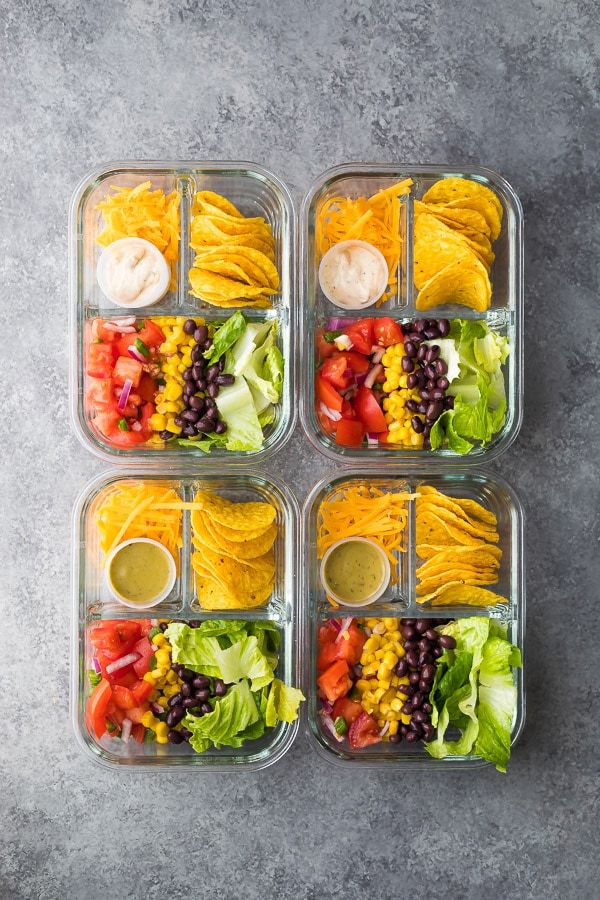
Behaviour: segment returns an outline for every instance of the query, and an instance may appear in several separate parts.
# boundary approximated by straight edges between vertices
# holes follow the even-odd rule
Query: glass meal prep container
[[[277,480],[257,473],[238,473],[224,474],[208,470],[196,477],[181,469],[159,470],[155,467],[142,471],[112,471],[96,477],[84,489],[77,500],[73,514],[71,711],[74,730],[80,747],[97,762],[111,767],[176,767],[192,770],[229,771],[238,766],[250,771],[264,768],[279,760],[292,744],[298,728],[298,719],[291,724],[280,721],[260,738],[247,741],[241,748],[223,747],[197,754],[189,744],[136,743],[132,738],[125,742],[106,733],[99,740],[86,725],[86,704],[92,690],[87,673],[93,666],[94,649],[89,638],[90,627],[106,620],[152,619],[155,625],[159,619],[174,619],[185,622],[215,619],[241,619],[251,622],[268,620],[276,624],[280,639],[276,676],[290,686],[299,687],[298,641],[297,542],[298,505],[291,492]],[[267,501],[275,506],[278,531],[274,546],[275,576],[273,592],[268,602],[255,609],[205,610],[198,603],[190,561],[192,546],[191,513],[182,512],[182,548],[179,554],[177,577],[171,594],[157,606],[139,611],[127,608],[110,598],[106,583],[96,515],[103,499],[111,487],[149,481],[166,489],[173,488],[182,501],[191,501],[199,488],[236,501]]]
[[[302,592],[304,605],[303,638],[307,731],[310,744],[326,759],[336,764],[393,768],[426,768],[430,771],[480,766],[490,764],[476,756],[449,756],[440,760],[429,756],[421,741],[409,745],[404,739],[398,744],[384,742],[361,749],[352,749],[346,739],[342,742],[336,741],[323,725],[319,712],[320,703],[317,692],[317,635],[320,624],[332,618],[357,617],[439,618],[456,619],[479,615],[488,616],[507,625],[508,639],[524,653],[525,603],[523,513],[520,501],[508,484],[495,475],[491,476],[478,472],[400,474],[388,472],[379,476],[372,469],[352,470],[322,480],[313,488],[304,505],[302,541],[304,548],[303,581]],[[489,589],[506,598],[506,602],[487,607],[462,605],[430,606],[416,602],[415,500],[408,500],[408,518],[402,552],[396,552],[395,584],[390,584],[380,599],[367,606],[333,608],[327,600],[321,581],[320,562],[317,556],[317,526],[320,506],[346,486],[359,484],[373,486],[384,492],[399,491],[417,492],[421,484],[431,485],[450,496],[471,499],[483,504],[496,515],[499,543],[502,553],[498,583]],[[511,743],[515,744],[523,729],[525,714],[524,668],[514,668],[513,672],[517,691],[517,706],[512,728]]]
[[[71,414],[78,438],[88,449],[107,461],[167,461],[171,463],[192,457],[196,463],[218,457],[220,463],[259,462],[283,446],[293,429],[296,411],[294,399],[295,373],[295,266],[294,209],[288,189],[278,178],[260,166],[245,162],[191,162],[179,161],[140,162],[118,161],[94,170],[84,178],[74,192],[70,206],[69,227],[71,368],[70,377]],[[92,413],[87,395],[90,380],[86,373],[86,345],[95,319],[109,320],[132,314],[140,322],[146,318],[165,316],[202,317],[207,324],[222,323],[238,309],[250,323],[277,319],[277,344],[283,356],[285,369],[282,394],[276,406],[274,422],[263,427],[264,443],[259,451],[232,451],[213,447],[209,455],[174,441],[128,447],[112,446],[91,424]],[[167,194],[176,189],[180,194],[179,221],[180,230],[179,251],[175,275],[176,287],[153,305],[129,310],[116,306],[104,296],[97,282],[96,269],[103,248],[95,241],[103,227],[102,213],[95,207],[111,193],[111,187],[134,187],[150,180],[152,190],[161,189]],[[203,190],[221,194],[235,204],[245,216],[263,216],[272,229],[275,248],[275,261],[280,277],[280,289],[271,299],[273,308],[260,310],[249,307],[218,308],[191,296],[188,272],[196,254],[190,245],[192,206],[195,193]]]
[[[311,186],[303,202],[300,227],[300,302],[303,315],[300,324],[300,343],[302,355],[301,416],[305,432],[313,445],[331,459],[358,464],[377,463],[386,458],[407,465],[450,467],[481,464],[495,458],[507,449],[517,436],[522,418],[523,383],[523,219],[520,201],[508,182],[490,169],[474,166],[459,170],[451,166],[371,164],[350,163],[332,168],[321,174]],[[315,383],[318,361],[315,334],[333,319],[356,321],[366,317],[391,317],[399,323],[420,318],[483,319],[491,329],[508,338],[511,352],[503,366],[507,403],[506,419],[502,428],[485,447],[476,445],[464,456],[447,449],[405,449],[371,441],[358,447],[340,446],[321,426],[316,408]],[[447,177],[469,178],[493,190],[503,207],[501,234],[493,244],[495,257],[490,274],[493,289],[490,308],[483,314],[463,305],[440,305],[425,311],[417,310],[415,302],[417,292],[412,279],[413,264],[414,204],[438,180]],[[340,309],[326,298],[320,286],[318,272],[321,258],[315,234],[317,216],[324,203],[335,197],[368,197],[406,178],[413,178],[412,192],[401,198],[399,231],[402,241],[396,291],[388,301],[360,310]]]

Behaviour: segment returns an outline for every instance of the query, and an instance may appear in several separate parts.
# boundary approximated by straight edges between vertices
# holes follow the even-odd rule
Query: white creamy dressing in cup
[[[379,299],[385,291],[388,283],[388,267],[383,254],[374,246],[367,242],[356,240],[347,240],[334,245],[324,256],[319,267],[319,280],[322,291],[333,304],[341,308],[352,309],[360,309],[371,305]]]
[[[170,268],[162,253],[150,242],[141,238],[128,237],[120,239],[108,245],[101,254],[97,268],[97,278],[101,290],[110,301],[122,307],[133,308],[151,305],[159,301],[168,290],[170,279]]]

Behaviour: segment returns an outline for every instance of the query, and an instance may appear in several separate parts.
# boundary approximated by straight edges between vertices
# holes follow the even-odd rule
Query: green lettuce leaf
[[[274,679],[268,696],[265,714],[265,724],[269,727],[273,727],[279,720],[291,723],[297,719],[299,705],[305,698],[300,690],[288,686],[279,679]]]
[[[267,355],[273,351],[271,358],[277,361],[273,364],[278,385],[283,376],[283,359],[278,349],[274,344],[276,331],[274,322],[271,329],[262,344],[254,350],[242,374],[252,388],[273,404],[279,401],[279,389],[273,380],[273,366],[266,367]]]
[[[192,629],[184,623],[171,623],[165,631],[166,637],[172,647],[172,660],[202,674],[213,677],[221,677],[220,659],[222,648],[216,636],[203,636],[197,629]]]
[[[479,701],[477,710],[480,726],[475,746],[475,753],[494,763],[498,771],[505,772],[510,755],[512,723],[516,706],[517,691],[512,672],[512,665],[520,666],[520,652],[505,639],[495,636],[489,638],[483,649],[483,657],[479,673]]]
[[[439,347],[440,351],[439,357],[443,359],[447,366],[447,379],[451,382],[460,375],[460,370],[459,368],[460,358],[456,343],[452,338],[448,337],[422,342],[429,346],[435,345]]]
[[[477,364],[487,372],[492,374],[498,371],[501,365],[509,355],[508,339],[495,332],[489,331],[483,338],[475,338],[473,342],[473,353]]]
[[[213,743],[218,749],[221,745],[238,746],[249,737],[241,737],[247,729],[259,721],[259,712],[247,680],[243,680],[228,690],[227,694],[216,702],[213,712],[200,717],[187,715],[183,721],[184,726],[192,732],[190,743],[196,752],[202,753]]]
[[[203,353],[204,358],[211,363],[216,361],[232,347],[239,340],[246,329],[247,325],[245,318],[241,312],[237,311],[216,330],[212,338],[213,342],[210,348]]]
[[[268,405],[266,409],[258,414],[259,422],[262,428],[273,423],[275,419],[275,407],[272,405]]]
[[[220,677],[228,684],[236,683],[246,677],[251,681],[251,691],[257,691],[273,681],[274,673],[265,654],[260,649],[257,637],[250,636],[235,643],[230,647],[222,650],[218,660],[220,671]]]
[[[253,323],[247,324],[246,328],[241,337],[231,348],[228,353],[224,370],[225,373],[232,374],[237,377],[243,374],[245,368],[248,364],[256,348],[262,344],[265,338],[273,326],[272,321],[267,321],[262,323]]]
[[[233,384],[221,388],[215,401],[221,417],[227,425],[226,440],[226,449],[231,450],[247,451],[261,449],[263,442],[263,432],[256,411],[251,393],[244,378],[238,377]]]
[[[227,442],[227,439],[225,435],[210,434],[191,438],[184,439],[182,438],[177,441],[178,445],[183,446],[189,446],[199,450],[205,453],[210,453],[213,447],[225,446]]]
[[[284,373],[284,362],[282,354],[278,347],[274,345],[268,349],[265,359],[263,369],[263,374],[266,380],[271,382],[275,391],[280,399]]]

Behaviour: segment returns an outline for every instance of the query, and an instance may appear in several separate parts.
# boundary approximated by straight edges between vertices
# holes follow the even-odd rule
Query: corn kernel
[[[169,729],[165,722],[159,722],[155,729],[156,737],[156,741],[159,743],[164,744],[168,742],[168,733]]]
[[[409,714],[401,713],[400,718],[401,722],[406,725],[410,724],[411,719],[411,715]]]
[[[391,681],[386,679],[378,679],[378,686],[386,691],[391,687]]]
[[[373,693],[373,697],[375,701],[375,702],[379,703],[385,692],[385,689],[379,688],[377,688]]]
[[[143,677],[143,680],[154,685],[154,679],[153,674],[150,670],[149,672],[145,673]]]
[[[402,685],[407,685],[411,682],[410,681],[408,676],[403,676],[399,678],[399,684]]]
[[[357,690],[362,693],[369,690],[370,686],[370,682],[366,679],[360,679],[354,684]]]
[[[385,652],[383,648],[381,648],[376,651],[375,652],[375,658],[378,660],[382,660],[385,654]]]
[[[390,735],[396,735],[398,732],[399,724],[397,720],[392,720],[390,724],[388,731],[389,736]]]
[[[177,434],[181,434],[182,430],[182,426],[179,426],[175,421],[175,417],[171,416],[167,419],[166,429],[173,433]]]
[[[172,685],[178,683],[178,677],[176,672],[172,670],[171,670],[167,673],[166,680],[167,684]]]
[[[380,645],[380,639],[378,635],[371,635],[366,641],[363,647],[363,651],[372,652],[378,649]]]
[[[402,709],[403,703],[400,699],[396,698],[391,701],[390,706],[393,711],[399,713]]]

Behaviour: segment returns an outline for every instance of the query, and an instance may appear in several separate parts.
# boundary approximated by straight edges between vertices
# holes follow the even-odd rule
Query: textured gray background
[[[0,19],[0,284],[2,332],[6,342],[0,421],[3,435],[0,595],[4,601],[1,632],[0,897],[389,898],[598,898],[598,730],[597,649],[591,624],[598,588],[598,183],[599,86],[597,5],[591,0],[375,3],[130,2],[4,2]],[[104,467],[76,443],[67,417],[67,335],[66,207],[71,191],[82,173],[106,158],[249,158],[272,168],[291,186],[296,202],[315,175],[336,162],[357,160],[483,163],[502,172],[521,194],[526,214],[526,411],[521,437],[496,467],[521,491],[528,517],[528,722],[506,778],[490,770],[441,775],[341,772],[314,756],[302,735],[280,765],[254,775],[192,777],[108,772],[91,765],[75,744],[68,719],[70,510],[81,485]],[[332,466],[315,456],[300,430],[267,469],[287,472],[299,498]]]

